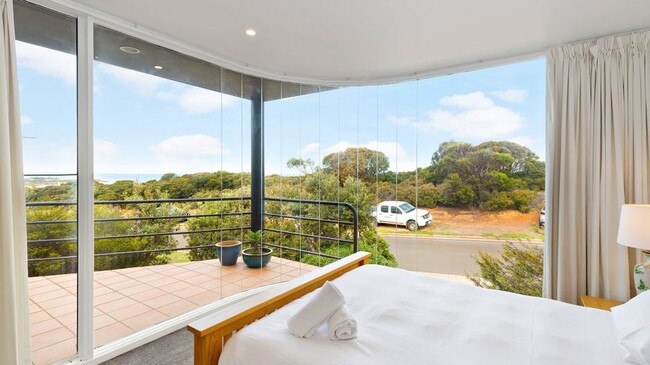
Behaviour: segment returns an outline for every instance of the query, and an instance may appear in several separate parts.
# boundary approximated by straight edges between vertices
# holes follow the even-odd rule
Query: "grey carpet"
[[[184,328],[179,330],[133,350],[103,363],[103,365],[145,365],[149,364],[156,365],[193,365],[193,335]]]

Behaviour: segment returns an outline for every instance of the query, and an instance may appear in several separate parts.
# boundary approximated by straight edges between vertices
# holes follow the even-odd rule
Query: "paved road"
[[[463,275],[478,272],[478,266],[471,256],[478,256],[478,252],[482,251],[499,256],[503,241],[438,237],[432,237],[409,235],[396,235],[386,234],[381,236],[387,240],[391,247],[391,251],[396,255],[399,267],[408,270],[457,275]]]

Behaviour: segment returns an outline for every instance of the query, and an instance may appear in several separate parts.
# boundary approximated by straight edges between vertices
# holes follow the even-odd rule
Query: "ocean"
[[[95,180],[101,180],[102,182],[111,184],[117,181],[122,180],[130,180],[140,182],[145,182],[151,180],[157,180],[161,178],[165,173],[155,174],[131,174],[109,173],[99,173],[94,176]]]

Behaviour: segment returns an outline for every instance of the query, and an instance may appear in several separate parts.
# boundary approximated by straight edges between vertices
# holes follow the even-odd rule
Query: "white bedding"
[[[287,328],[287,320],[311,295],[306,296],[247,326],[228,341],[220,359],[219,365],[364,364],[517,365],[525,364],[536,365],[623,365],[623,351],[618,345],[610,312],[571,305],[555,301],[478,288],[472,286],[448,282],[402,270],[373,265],[367,265],[352,271],[334,281],[346,298],[348,307],[359,323],[358,339],[345,341],[329,341],[327,327],[321,327],[315,335],[309,339],[294,337]]]

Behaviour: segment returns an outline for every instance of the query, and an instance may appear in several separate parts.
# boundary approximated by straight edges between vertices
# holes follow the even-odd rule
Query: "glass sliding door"
[[[95,206],[94,345],[98,347],[231,295],[237,294],[259,284],[240,262],[234,266],[222,266],[217,259],[216,243],[222,241],[245,241],[250,231],[251,219],[251,98],[255,90],[259,94],[261,80],[223,69],[212,64],[101,26],[94,25],[94,134]]]
[[[23,144],[27,214],[29,289],[33,364],[48,364],[74,357],[77,352],[77,269],[78,265],[77,216],[77,22],[74,18],[21,1],[14,1],[17,43],[16,41]]]

